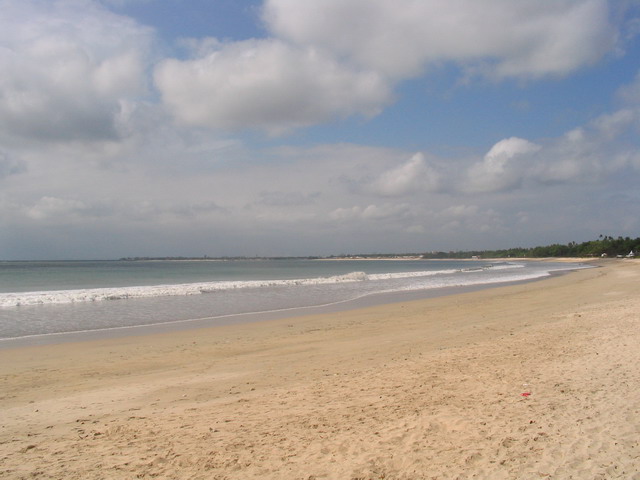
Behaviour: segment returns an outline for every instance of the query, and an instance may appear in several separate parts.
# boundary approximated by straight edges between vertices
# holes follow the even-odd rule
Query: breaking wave
[[[428,278],[426,277],[445,277],[456,273],[506,269],[524,267],[520,264],[505,263],[491,265],[476,269],[448,269],[429,271],[367,274],[363,272],[353,272],[342,275],[326,277],[291,279],[236,281],[223,281],[177,284],[82,289],[9,293],[0,293],[0,307],[15,307],[33,305],[58,304],[67,304],[83,302],[92,302],[168,296],[182,296],[210,294],[231,290],[255,288],[276,287],[308,286],[373,281]]]

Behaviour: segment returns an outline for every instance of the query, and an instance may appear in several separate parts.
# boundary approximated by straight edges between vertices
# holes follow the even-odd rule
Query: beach
[[[586,479],[640,479],[640,325],[640,261],[612,259],[598,262],[599,268],[585,269],[533,282],[503,286],[456,295],[403,302],[332,313],[166,333],[0,350],[0,478],[128,479],[137,478],[208,479]]]

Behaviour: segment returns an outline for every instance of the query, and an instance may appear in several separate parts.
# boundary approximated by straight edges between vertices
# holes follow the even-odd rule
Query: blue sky
[[[640,169],[640,5],[639,1],[571,0],[538,1],[520,0],[263,0],[0,0],[0,259],[117,258],[123,256],[203,255],[306,255],[500,248],[589,240],[604,235],[640,236],[638,209]]]
[[[252,38],[264,37],[268,34],[263,27],[260,10],[262,5],[262,1],[236,0],[217,0],[213,1],[201,0],[167,0],[161,1],[155,0],[105,2],[108,6],[110,2],[114,11],[131,17],[140,23],[154,27],[162,41],[170,48],[174,47],[176,39],[188,37],[192,38],[213,37],[235,41],[239,41]]]

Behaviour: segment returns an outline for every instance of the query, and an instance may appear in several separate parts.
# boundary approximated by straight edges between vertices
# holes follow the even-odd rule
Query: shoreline
[[[523,280],[436,288],[430,289],[374,293],[333,303],[264,311],[228,314],[217,316],[184,319],[150,324],[124,326],[85,330],[36,334],[18,337],[0,338],[0,350],[42,345],[50,345],[135,336],[142,336],[156,334],[240,324],[247,324],[312,315],[337,313],[369,307],[380,306],[410,300],[423,300],[524,283],[542,281],[549,277],[545,276]],[[549,276],[563,275],[571,272],[572,270],[551,272]],[[595,268],[603,262],[579,262],[574,263],[591,264]]]
[[[640,269],[638,262],[604,262],[601,268],[585,269],[536,281],[435,298],[248,324],[0,351],[0,374],[4,387],[0,395],[2,464],[0,477],[14,479],[29,477],[82,479],[151,477],[178,478],[316,479],[343,478],[391,479],[630,478],[640,470],[640,398],[634,386],[640,381],[639,364],[640,323],[637,291]]]
[[[209,317],[169,321],[152,324],[112,327],[99,329],[39,334],[10,338],[0,338],[0,350],[18,348],[102,340],[137,337],[174,332],[207,329],[214,329],[231,325],[250,325],[258,323],[315,315],[337,314],[370,307],[391,305],[405,301],[423,300],[461,294],[504,286],[540,281],[549,277],[541,277],[532,279],[509,282],[437,288],[421,290],[374,293],[355,298],[324,305],[315,305],[274,310],[231,314]],[[550,276],[566,274],[570,272],[553,272]]]

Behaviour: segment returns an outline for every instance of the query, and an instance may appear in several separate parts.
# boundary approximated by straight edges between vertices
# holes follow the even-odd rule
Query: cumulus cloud
[[[526,167],[523,163],[529,155],[540,150],[540,146],[521,138],[511,137],[495,144],[484,157],[483,161],[473,165],[468,172],[465,189],[472,192],[490,192],[503,191],[515,188],[520,184]]]
[[[378,74],[348,67],[338,62],[324,51],[311,47],[300,48],[275,39],[267,39],[221,44],[209,41],[208,46],[217,47],[207,53],[190,60],[168,59],[157,66],[155,73],[155,81],[166,103],[179,120],[188,124],[230,129],[243,128],[259,128],[275,133],[355,114],[370,116],[377,114],[391,99],[389,87]]]
[[[623,107],[554,138],[504,138],[473,157],[455,155],[469,138],[458,130],[458,143],[437,147],[447,158],[380,145],[399,145],[411,135],[376,139],[375,146],[323,143],[335,130],[316,130],[295,138],[289,146],[255,137],[233,137],[208,130],[256,128],[275,134],[344,117],[376,115],[393,100],[393,91],[401,82],[443,65],[447,81],[452,70],[470,80],[475,75],[525,79],[568,74],[616,50],[618,18],[608,13],[605,1],[443,0],[267,0],[264,8],[266,38],[232,42],[209,38],[180,41],[190,55],[152,63],[149,53],[161,34],[107,10],[106,6],[155,0],[0,0],[0,215],[3,219],[2,251],[10,252],[6,238],[11,238],[14,259],[58,251],[60,257],[95,256],[94,239],[103,242],[103,255],[157,254],[294,254],[333,253],[347,245],[357,245],[359,250],[422,248],[435,241],[450,248],[470,248],[484,233],[501,243],[504,229],[519,226],[531,242],[542,226],[556,233],[564,218],[580,216],[557,211],[553,225],[541,214],[556,205],[559,192],[573,195],[564,203],[597,210],[610,222],[611,201],[601,207],[598,191],[620,191],[630,209],[638,198],[633,189],[640,163],[638,143],[640,77],[617,93]],[[360,142],[379,131],[380,123],[371,130],[348,124]],[[422,120],[426,129],[436,119],[425,110]],[[39,249],[22,249],[27,237]],[[419,89],[412,83],[403,93],[414,95]],[[585,227],[582,221],[568,226],[574,231]],[[429,140],[413,136],[412,144]]]
[[[585,125],[572,130],[546,144],[537,163],[530,168],[530,176],[541,183],[593,182],[605,175],[620,171],[629,166],[634,166],[637,158],[637,145],[624,139],[632,126],[637,124],[640,119],[639,112],[628,109],[624,109],[608,114],[603,114]]]
[[[639,155],[633,132],[640,122],[640,111],[632,108],[626,108],[610,113],[600,115],[583,126],[577,127],[554,139],[548,139],[538,144],[525,139],[513,137],[499,141],[489,150],[482,160],[470,166],[465,173],[462,183],[462,190],[468,193],[480,193],[503,192],[521,187],[526,182],[540,184],[590,183],[629,167],[637,168]]]
[[[472,0],[322,0],[267,0],[264,9],[264,17],[273,34],[301,45],[321,46],[366,68],[376,70],[392,78],[404,78],[419,75],[426,66],[446,62],[476,67],[491,63],[491,74],[500,77],[538,77],[546,75],[562,75],[595,62],[612,49],[617,40],[617,31],[610,23],[607,3],[603,0],[566,0],[532,3],[525,0],[491,0],[480,2]]]
[[[374,116],[392,101],[392,89],[400,82],[422,74],[426,68],[447,63],[458,65],[468,75],[485,75],[497,78],[516,77],[536,78],[551,75],[564,75],[598,61],[615,47],[620,33],[610,21],[607,3],[603,0],[564,0],[532,4],[523,0],[456,1],[433,0],[265,0],[262,17],[272,37],[225,43],[213,38],[184,40],[195,56],[190,59],[166,59],[155,68],[154,81],[165,103],[178,120],[186,124],[228,129],[257,128],[276,134],[353,115]]]
[[[151,30],[141,26],[127,18],[116,15],[90,2],[26,0],[19,2],[4,0],[0,4],[0,134],[8,138],[15,136],[44,140],[112,139],[118,136],[117,120],[121,109],[121,102],[144,92],[145,84],[143,58],[151,40]]]
[[[440,177],[434,168],[430,167],[426,162],[424,154],[420,153],[416,153],[405,163],[380,175],[376,181],[372,184],[372,190],[377,193],[388,196],[398,196],[420,190],[429,191],[434,191],[438,190]]]

